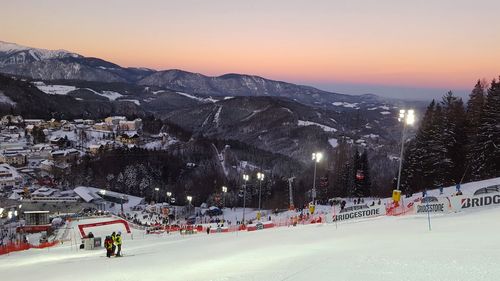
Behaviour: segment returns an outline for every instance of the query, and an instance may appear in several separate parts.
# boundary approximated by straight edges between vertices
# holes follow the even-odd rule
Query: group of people
[[[110,236],[106,236],[104,243],[105,248],[107,252],[106,255],[109,259],[112,256],[119,257],[121,256],[122,238],[120,230],[118,233],[113,232]]]

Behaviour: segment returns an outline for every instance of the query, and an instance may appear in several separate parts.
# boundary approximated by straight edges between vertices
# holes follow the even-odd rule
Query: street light
[[[167,203],[169,204],[173,203],[171,201],[172,192],[169,191],[167,192],[166,193],[168,201]]]
[[[246,184],[249,179],[249,175],[245,174],[243,175],[244,185],[244,196],[243,209],[242,224],[244,224],[245,220],[246,203]]]
[[[192,200],[192,196],[187,196],[186,199],[187,197],[188,205],[188,216],[190,213],[190,208]]]
[[[168,191],[166,193],[168,200],[168,204],[170,205],[175,202],[174,201],[172,197],[171,199],[172,193],[173,192]],[[177,212],[175,208],[175,207],[173,208],[174,212],[174,220],[176,221],[177,216]],[[169,225],[171,224],[170,219],[170,215],[168,215],[168,221]]]
[[[124,195],[121,195],[120,197],[121,201],[120,199],[121,211],[121,212],[124,216],[124,206],[123,205]]]
[[[225,206],[225,198],[227,191],[228,190],[226,186],[222,186],[223,198],[223,210]]]
[[[263,173],[258,172],[257,174],[257,178],[259,181],[259,202],[258,206],[259,210],[259,214],[260,214],[261,208],[261,187],[262,181],[263,181],[265,176],[264,175]]]
[[[155,186],[154,191],[156,191],[156,203],[158,203],[159,199],[159,190],[160,190],[157,186],[156,188]]]
[[[414,110],[412,109],[406,111],[405,109],[401,109],[399,113],[399,116],[398,121],[403,123],[402,137],[401,140],[401,147],[399,163],[398,177],[397,184],[397,190],[400,191],[401,172],[402,168],[403,155],[404,151],[404,147],[406,128],[407,125],[413,125],[415,121],[415,119]]]
[[[312,197],[312,201],[315,206],[316,203],[316,187],[315,183],[316,177],[316,173],[317,163],[319,163],[323,157],[322,153],[320,152],[315,152],[317,153],[312,153],[312,159],[314,162],[314,173],[313,182]]]

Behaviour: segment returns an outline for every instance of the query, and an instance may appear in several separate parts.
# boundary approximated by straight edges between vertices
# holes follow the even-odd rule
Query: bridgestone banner
[[[333,216],[333,222],[338,221],[344,221],[348,220],[364,218],[385,215],[385,208],[380,206],[375,206],[377,207],[373,207],[365,209],[358,210],[342,213],[337,214]]]
[[[418,202],[414,204],[414,209],[416,214],[424,214],[428,212],[433,213],[444,213],[449,212],[451,207],[451,203],[449,199],[446,197],[438,197],[437,200],[439,201],[427,202],[429,203]]]
[[[478,196],[463,198],[461,200],[461,208],[464,209],[487,206],[492,205],[500,205],[500,193],[495,193],[497,194],[486,194]]]
[[[417,214],[422,213],[432,212],[437,213],[441,213],[447,211],[447,207],[445,207],[445,203],[438,203],[432,202],[434,203],[425,204],[427,203],[421,204],[417,204],[415,205]]]

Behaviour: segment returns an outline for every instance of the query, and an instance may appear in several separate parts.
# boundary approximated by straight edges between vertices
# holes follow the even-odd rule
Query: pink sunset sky
[[[47,49],[64,49],[88,56],[97,57],[125,66],[142,66],[160,70],[173,68],[213,75],[228,73],[242,73],[259,75],[268,78],[316,86],[322,89],[352,94],[375,93],[383,95],[416,98],[441,96],[447,88],[465,95],[479,78],[492,79],[500,75],[500,0],[420,0],[416,1],[390,0],[332,0],[328,1],[262,0],[243,1],[233,0],[183,0],[177,1],[87,0],[83,1],[47,0],[3,1],[0,11],[0,40]]]

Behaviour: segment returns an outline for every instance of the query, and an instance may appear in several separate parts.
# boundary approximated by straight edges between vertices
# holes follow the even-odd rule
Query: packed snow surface
[[[118,100],[121,101],[131,102],[133,103],[139,106],[140,106],[140,101],[135,99],[120,99],[122,100]]]
[[[116,100],[118,98],[123,96],[123,95],[117,92],[111,91],[102,91],[102,95],[101,93],[96,93],[107,98],[110,100]]]
[[[15,105],[17,104],[13,101],[1,91],[0,92],[0,103],[2,103],[10,105]]]
[[[54,248],[11,253],[0,257],[0,270],[3,280],[105,280],[323,280],[500,280],[500,245],[498,241],[500,208],[487,208],[472,211],[445,215],[432,215],[432,231],[428,231],[428,222],[425,216],[383,217],[333,224],[316,224],[293,227],[284,227],[251,232],[224,233],[207,235],[203,233],[189,236],[181,236],[177,234],[163,235],[139,235],[135,229],[134,239],[128,234],[124,236],[123,258],[105,258],[104,250],[87,251],[77,250],[68,243]],[[114,228],[106,226],[105,231],[109,232]]]
[[[42,82],[35,82],[34,84],[38,89],[47,94],[56,95],[65,95],[70,92],[76,90],[77,88],[73,86],[61,85],[46,85]]]
[[[219,100],[214,99],[211,97],[205,98],[201,98],[196,96],[181,92],[175,92],[178,94],[185,97],[196,100],[202,102],[212,102],[214,103],[218,101]]]
[[[358,103],[339,102],[333,102],[332,105],[337,106],[342,106],[348,108],[358,108]]]
[[[332,139],[328,139],[329,144],[334,148],[338,146],[338,140],[334,138],[330,138]]]
[[[298,126],[309,126],[313,125],[318,126],[326,132],[336,132],[337,130],[337,129],[321,124],[314,122],[310,121],[298,120]]]

